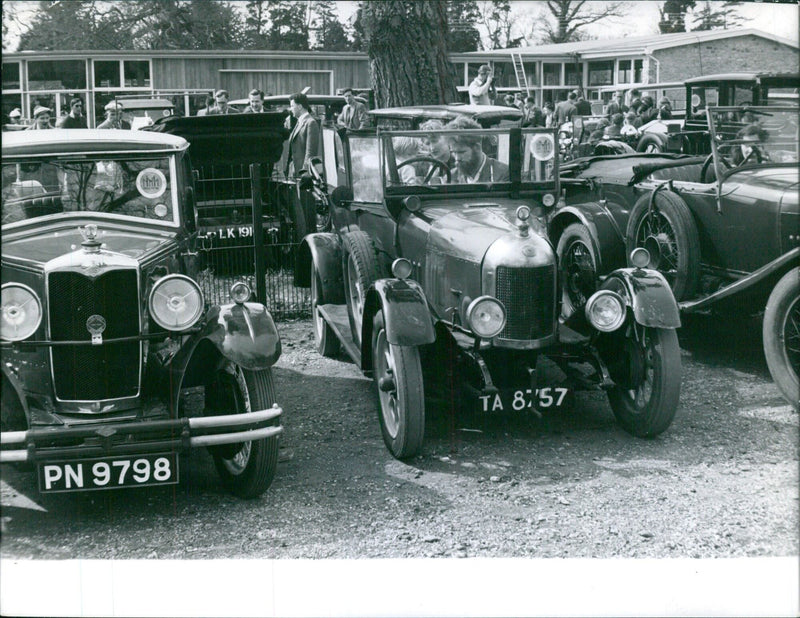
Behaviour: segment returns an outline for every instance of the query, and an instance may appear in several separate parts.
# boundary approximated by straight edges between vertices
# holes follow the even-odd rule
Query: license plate
[[[81,491],[157,485],[177,484],[179,479],[177,453],[125,457],[103,458],[80,461],[45,463],[38,464],[39,492],[47,493]]]
[[[528,410],[558,408],[565,406],[569,398],[570,389],[561,387],[545,387],[537,389],[529,388],[513,390],[505,389],[493,394],[478,395],[477,401],[478,409],[483,412],[492,412],[513,411],[520,412]]]

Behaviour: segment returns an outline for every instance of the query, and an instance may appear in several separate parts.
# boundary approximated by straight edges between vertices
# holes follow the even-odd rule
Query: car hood
[[[34,225],[17,228],[12,233],[3,233],[2,244],[2,261],[24,264],[30,267],[43,268],[45,264],[59,257],[81,250],[82,236],[78,228],[90,223],[96,224],[98,229],[97,239],[103,244],[102,249],[105,253],[116,254],[141,262],[145,261],[151,256],[162,251],[167,243],[174,242],[178,230],[167,230],[162,227],[150,227],[98,220],[90,217],[71,217],[67,220],[60,220],[44,223],[39,221]]]
[[[463,201],[442,203],[425,208],[425,213],[433,219],[429,239],[429,248],[433,248],[455,258],[480,262],[488,249],[499,237],[517,232],[519,222],[516,216],[516,209],[525,202],[521,200],[498,200],[497,201],[468,204]],[[528,224],[539,230],[539,220],[532,216]],[[532,228],[531,234],[538,233]]]

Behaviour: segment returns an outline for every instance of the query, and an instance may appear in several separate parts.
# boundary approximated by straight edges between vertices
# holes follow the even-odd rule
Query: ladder
[[[526,96],[530,96],[530,91],[522,59],[521,54],[512,52],[511,56],[515,74],[518,87],[526,92]]]

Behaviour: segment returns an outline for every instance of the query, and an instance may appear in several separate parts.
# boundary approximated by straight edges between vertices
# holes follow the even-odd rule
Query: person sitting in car
[[[766,160],[767,156],[758,144],[766,142],[769,136],[767,130],[757,123],[752,123],[743,128],[737,135],[738,139],[747,143],[742,143],[734,150],[733,154],[732,161],[735,166],[760,163]]]
[[[451,183],[458,184],[493,183],[509,181],[509,170],[507,165],[484,154],[482,146],[482,135],[466,133],[464,134],[454,134],[447,137],[455,168],[453,172]],[[476,121],[461,115],[448,123],[445,128],[452,130],[475,129],[482,129]]]
[[[444,130],[445,126],[441,121],[434,119],[430,119],[420,125],[420,130],[432,132],[422,140],[422,150],[421,155],[429,157],[441,162],[447,168],[430,163],[425,165],[425,169],[421,170],[421,174],[427,183],[432,184],[441,184],[446,182],[447,172],[455,166],[446,137],[434,132]]]

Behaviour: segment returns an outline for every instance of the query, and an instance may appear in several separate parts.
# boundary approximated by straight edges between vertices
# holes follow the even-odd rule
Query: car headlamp
[[[646,249],[641,247],[636,247],[638,248],[633,249],[630,255],[630,263],[634,266],[639,268],[643,268],[647,267],[650,263],[650,253]]]
[[[174,331],[180,331],[190,327],[198,321],[203,313],[204,305],[203,295],[197,283],[189,277],[175,274],[166,276],[160,279],[154,284],[149,297],[148,306],[151,317],[158,325],[167,330]]]
[[[250,299],[252,292],[251,288],[244,282],[239,281],[233,284],[230,289],[230,296],[232,300],[238,304],[242,304]]]
[[[392,264],[391,271],[394,276],[400,279],[407,279],[411,274],[413,270],[413,266],[409,260],[404,258],[397,258]]]
[[[43,314],[41,302],[35,292],[26,285],[14,283],[5,283],[0,293],[0,308],[1,312],[0,333],[0,338],[6,341],[21,341],[31,336],[40,326]]]
[[[498,335],[504,329],[506,322],[506,313],[503,304],[498,300],[490,296],[482,296],[473,300],[469,305],[466,312],[466,319],[472,331],[479,337],[485,339],[490,339]]]
[[[616,330],[623,324],[625,317],[625,305],[621,297],[615,292],[608,290],[599,290],[592,295],[588,300],[585,307],[585,314],[590,323],[598,330],[602,332],[610,332]]]

